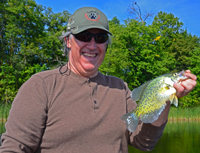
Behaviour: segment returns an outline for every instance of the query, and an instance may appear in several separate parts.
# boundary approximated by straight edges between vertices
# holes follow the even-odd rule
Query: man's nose
[[[90,42],[88,42],[88,48],[91,50],[95,50],[97,47],[97,45],[94,38],[93,36]]]

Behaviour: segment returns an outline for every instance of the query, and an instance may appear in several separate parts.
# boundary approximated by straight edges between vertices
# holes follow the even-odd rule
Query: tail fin
[[[127,128],[130,132],[134,132],[138,125],[139,119],[139,117],[132,111],[122,116],[121,119],[125,121]]]

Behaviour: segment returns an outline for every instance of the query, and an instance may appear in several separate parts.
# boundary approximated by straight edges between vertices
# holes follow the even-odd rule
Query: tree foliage
[[[186,31],[182,29],[183,23],[179,21],[179,19],[172,14],[168,14],[164,12],[159,12],[155,17],[151,25],[146,25],[146,22],[141,22],[131,19],[127,19],[124,26],[118,23],[116,17],[110,21],[110,30],[113,34],[112,40],[112,44],[108,48],[105,60],[99,70],[105,74],[117,76],[121,78],[128,83],[130,89],[135,88],[147,81],[152,79],[162,74],[171,72],[175,71],[179,71],[189,69],[200,78],[200,73],[199,71],[200,67],[199,63],[200,53],[199,51],[200,47],[200,38],[196,36],[193,36]],[[187,96],[181,99],[180,103],[183,107],[194,106],[199,105],[200,96],[200,92],[199,85],[197,85],[196,89]],[[199,83],[199,80],[196,81]]]
[[[47,8],[41,5],[37,5],[34,0],[3,0],[0,4],[1,9],[0,12],[0,65],[0,97],[1,101],[6,102],[11,102],[15,96],[17,91],[21,85],[35,73],[45,70],[50,69],[60,64],[66,60],[61,49],[62,49],[62,45],[58,38],[66,27],[66,22],[70,15],[67,11],[64,11],[56,14],[52,12],[51,8]]]

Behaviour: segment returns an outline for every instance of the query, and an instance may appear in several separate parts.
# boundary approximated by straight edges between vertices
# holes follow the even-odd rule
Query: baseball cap
[[[106,16],[103,12],[98,9],[94,7],[82,7],[75,11],[73,15],[69,18],[67,28],[67,32],[62,34],[63,35],[59,38],[63,38],[67,36],[71,33],[73,34],[77,34],[88,29],[95,28],[101,29],[105,31],[111,35],[113,34],[109,31],[109,24],[108,20]]]

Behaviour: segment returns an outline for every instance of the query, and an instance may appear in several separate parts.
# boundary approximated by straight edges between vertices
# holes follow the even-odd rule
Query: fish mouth
[[[179,77],[181,77],[185,76],[185,71],[183,69],[182,71],[178,73]]]
[[[180,79],[179,79],[177,83],[179,83],[188,79],[190,78],[186,76],[185,75],[185,71],[183,69],[180,73],[179,71],[179,75],[178,73]]]
[[[185,77],[180,79],[176,82],[179,83],[180,83],[190,78],[187,77]]]

